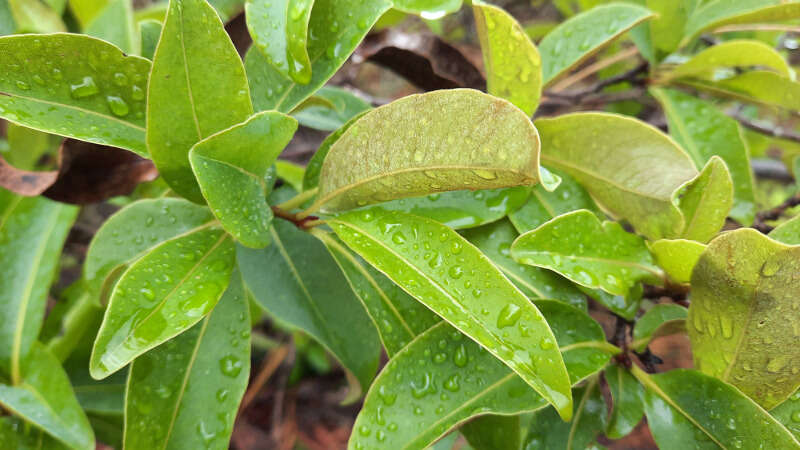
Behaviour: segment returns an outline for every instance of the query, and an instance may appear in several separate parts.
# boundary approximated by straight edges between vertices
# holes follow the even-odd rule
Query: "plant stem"
[[[305,191],[286,201],[276,206],[280,209],[288,211],[300,207],[304,203],[313,197],[318,192],[318,188],[315,188]]]
[[[638,54],[638,48],[634,46],[626,50],[620,52],[608,58],[596,62],[569,77],[566,78],[552,86],[551,91],[556,92],[562,91],[567,87],[572,85],[613,64]]]

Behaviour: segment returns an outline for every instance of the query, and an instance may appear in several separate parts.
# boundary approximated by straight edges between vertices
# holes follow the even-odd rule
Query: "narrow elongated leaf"
[[[36,339],[42,326],[48,292],[56,274],[61,249],[78,211],[76,207],[57,203],[41,197],[19,197],[4,189],[0,189],[0,275],[0,309],[4,318],[0,323],[0,365],[15,383],[20,380],[20,365]]]
[[[88,25],[85,29],[85,33],[111,43],[120,48],[124,53],[131,54],[140,54],[141,48],[139,33],[135,25],[133,15],[133,5],[131,0],[111,0],[104,8]]]
[[[311,80],[312,71],[311,64],[307,50],[308,40],[308,26],[314,0],[279,0],[275,1],[259,0],[248,0],[245,5],[248,29],[255,45],[263,54],[272,66],[283,76],[289,78],[298,84],[308,84]]]
[[[704,31],[714,29],[726,25],[746,23],[785,21],[800,17],[800,4],[778,0],[715,0],[706,2],[695,10],[688,20],[682,43],[687,43]]]
[[[679,283],[689,283],[691,278],[692,272],[702,252],[706,249],[706,245],[695,241],[683,239],[670,240],[663,239],[646,243],[658,266],[662,268],[671,279]]]
[[[713,156],[719,156],[726,164],[733,182],[734,192],[734,205],[729,215],[744,225],[750,225],[754,218],[756,207],[755,203],[753,174],[750,166],[747,148],[738,123],[706,102],[677,90],[653,89],[652,93],[661,103],[665,110],[671,134],[687,151],[694,161],[699,170],[708,163]],[[699,216],[717,216],[710,212],[724,208],[724,198],[716,199],[709,199],[715,206],[705,205],[695,213]],[[719,228],[709,234],[700,232],[701,237],[692,237],[692,214],[687,214],[687,233],[684,237],[706,242]],[[709,195],[707,191],[720,190],[719,196],[724,193],[721,186],[716,189],[701,189],[705,196]],[[724,221],[722,217],[720,227]]]
[[[327,222],[345,243],[410,294],[483,346],[517,373],[538,392],[557,408],[562,417],[570,418],[572,406],[568,376],[551,331],[542,315],[514,285],[475,247],[451,229],[431,220],[403,213],[375,208],[369,210],[345,213]]]
[[[800,110],[800,84],[773,72],[760,70],[746,72],[729,78],[711,82],[699,80],[695,81],[688,79],[675,80],[676,82],[699,90],[706,91],[719,96],[732,98],[747,102],[786,109],[792,111]]]
[[[780,225],[769,233],[769,237],[785,244],[792,245],[800,245],[800,216],[798,216]]]
[[[460,431],[474,450],[517,449],[521,448],[521,435],[520,418],[518,415],[514,416],[486,415],[475,418],[460,427]]]
[[[652,13],[645,8],[633,4],[617,3],[598,6],[575,16],[562,23],[544,37],[539,46],[542,57],[543,80],[546,85],[587,59],[606,45],[624,33],[643,21],[653,17]]]
[[[631,433],[644,416],[644,409],[642,401],[643,389],[640,383],[624,368],[619,365],[611,365],[605,372],[605,376],[613,401],[613,407],[606,428],[606,436],[612,439],[619,439]]]
[[[681,329],[685,332],[685,321],[688,315],[688,309],[681,306],[673,304],[657,304],[637,320],[634,328],[632,348],[634,348],[638,351],[643,351],[652,339],[673,331]]]
[[[692,448],[708,449],[721,448],[776,448],[797,449],[800,445],[784,427],[759,406],[736,389],[722,381],[694,370],[679,369],[651,376],[634,366],[632,372],[645,387],[644,402],[649,427],[659,447],[666,450]]]
[[[93,378],[102,379],[115,372],[146,351],[155,347],[186,330],[199,321],[213,308],[227,287],[235,261],[234,246],[230,237],[221,230],[213,228],[206,228],[162,243],[130,266],[123,274],[115,286],[91,355],[90,370]]]
[[[377,369],[380,349],[379,337],[368,315],[322,242],[308,233],[299,230],[292,224],[283,220],[274,220],[272,232],[272,244],[265,249],[257,250],[238,247],[237,257],[246,285],[255,298],[256,302],[281,321],[306,332],[327,348],[356,379],[358,383],[349,394],[349,398],[358,398],[370,383]]]
[[[422,18],[432,20],[438,19],[449,13],[458,11],[462,4],[462,0],[393,0],[393,8],[401,11],[420,15]]]
[[[311,80],[305,84],[300,84],[285,76],[272,65],[260,49],[253,47],[246,53],[245,64],[251,92],[256,110],[275,110],[288,113],[319,89],[342,65],[381,15],[393,5],[390,0],[376,0],[365,2],[358,0],[315,0],[308,23],[308,55],[311,66]]]
[[[69,380],[55,357],[39,343],[34,343],[29,354],[22,364],[20,384],[14,385],[5,385],[0,383],[0,405],[6,410],[41,429],[71,448],[78,450],[86,450],[95,448],[94,435],[87,419],[72,391]]]
[[[131,367],[126,400],[125,429],[125,448],[130,450],[223,448],[228,446],[238,406],[246,388],[250,371],[250,326],[248,305],[241,278],[238,273],[234,273],[231,284],[214,309],[207,317],[187,331],[135,360]]]
[[[171,0],[159,43],[155,52],[148,94],[163,101],[150,102],[147,111],[147,143],[148,149],[161,174],[173,190],[190,200],[201,203],[203,198],[191,169],[187,155],[191,147],[199,141],[219,131],[245,121],[253,112],[248,90],[248,84],[241,61],[217,14],[205,0]]]
[[[593,198],[613,214],[630,222],[638,232],[652,239],[677,236],[684,228],[684,219],[673,201],[673,194],[678,188],[696,176],[697,172],[691,160],[675,142],[655,128],[634,119],[605,113],[575,113],[552,119],[539,119],[535,123],[542,140],[542,164],[562,169],[573,177],[592,194]]]
[[[317,99],[327,102],[327,105],[312,105],[292,114],[301,125],[319,130],[332,131],[339,129],[353,118],[373,108],[370,104],[346,90],[331,86],[325,86],[315,93],[311,99]]]
[[[537,183],[538,179],[538,160],[539,140],[536,130],[525,115],[510,103],[473,90],[455,89],[408,96],[367,113],[348,129],[331,148],[323,164],[320,176],[318,204],[326,211],[336,211],[393,199],[461,189],[485,189]]]
[[[542,86],[542,69],[541,58],[536,47],[527,36],[518,22],[510,15],[499,7],[476,1],[473,5],[478,35],[483,53],[484,63],[487,73],[487,89],[490,94],[506,99],[518,107],[529,116],[533,115],[539,103]]]
[[[520,236],[511,247],[511,256],[522,263],[550,269],[585,287],[601,289],[613,295],[627,295],[638,281],[656,281],[664,275],[655,265],[642,238],[626,232],[619,223],[609,221],[601,222],[592,212],[585,210],[580,210],[559,216],[536,229]]]
[[[751,67],[767,67],[787,78],[792,78],[792,72],[785,60],[774,48],[757,40],[732,40],[709,47],[677,67],[666,76],[670,78],[689,77],[711,80],[716,70],[720,68]]]
[[[249,247],[258,248],[268,245],[270,241],[269,230],[273,215],[265,197],[268,189],[265,178],[267,171],[291,138],[297,128],[297,121],[278,112],[270,111],[253,115],[246,121],[211,136],[194,145],[189,154],[189,159],[202,193],[212,211],[222,225],[236,240]]]
[[[724,234],[712,241],[697,263],[692,276],[692,303],[689,310],[688,327],[696,367],[703,372],[714,376],[735,386],[765,408],[770,408],[780,403],[797,390],[800,385],[800,349],[796,344],[800,323],[795,313],[797,305],[796,294],[800,288],[800,247],[791,247],[777,242],[752,229],[739,229]]]
[[[735,192],[731,175],[726,165],[721,158],[715,155],[708,162],[703,170],[696,178],[689,182],[676,193],[678,205],[684,217],[685,227],[680,237],[701,242],[707,242],[712,238],[723,228],[728,214],[735,215],[744,223],[753,222],[755,205],[747,200],[738,202],[735,212],[731,210],[735,202],[734,196]],[[745,156],[745,163],[749,173],[749,160]],[[748,193],[751,197],[753,193],[751,189]]]
[[[8,56],[0,86],[0,117],[12,122],[39,130],[86,141],[128,149],[147,157],[145,141],[145,92],[151,63],[145,59],[126,55],[113,45],[89,36],[72,34],[8,36],[0,38],[0,54]]]
[[[770,413],[773,417],[784,425],[794,436],[800,442],[800,391],[796,391],[789,399],[770,411]]]
[[[368,448],[423,449],[460,423],[483,414],[511,415],[542,409],[547,403],[518,376],[491,354],[446,323],[442,322],[419,336],[390,360],[372,385],[354,426],[348,448]],[[570,375],[571,384],[576,384],[606,366],[614,349],[605,344],[602,328],[584,312],[557,301],[543,300],[536,303],[552,327]]]

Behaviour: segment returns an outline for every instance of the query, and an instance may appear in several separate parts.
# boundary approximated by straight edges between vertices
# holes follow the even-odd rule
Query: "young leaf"
[[[419,15],[424,19],[433,20],[441,18],[445,15],[459,10],[463,0],[393,0],[393,8],[405,12]]]
[[[606,428],[606,436],[612,439],[619,439],[631,433],[643,418],[644,412],[642,400],[643,390],[641,384],[624,368],[619,365],[613,365],[605,370],[605,376],[613,401],[613,407]]]
[[[329,105],[312,105],[292,114],[301,125],[319,130],[332,131],[339,129],[352,119],[371,109],[371,105],[355,95],[343,89],[331,86],[325,86],[315,93],[314,97],[326,101]]]
[[[362,410],[356,420],[348,448],[355,449],[360,444],[366,448],[423,449],[456,426],[473,417],[484,414],[513,415],[546,407],[546,402],[519,377],[491,354],[446,323],[442,322],[423,333],[392,358],[375,380],[368,393]],[[535,302],[552,327],[566,364],[573,386],[606,365],[615,349],[606,344],[602,328],[584,312],[557,301],[544,300]]]
[[[542,71],[541,58],[535,45],[531,42],[518,22],[501,8],[475,0],[473,7],[478,35],[483,53],[485,67],[488,75],[487,84],[488,93],[508,100],[519,108],[529,116],[533,115],[539,103],[542,87]]]
[[[376,0],[365,2],[358,0],[315,0],[308,25],[308,44],[307,51],[311,68],[311,80],[305,84],[300,84],[285,76],[272,65],[260,49],[254,47],[249,50],[245,58],[245,66],[252,96],[256,110],[275,110],[288,113],[319,89],[342,65],[381,15],[393,5],[389,0]]]
[[[302,183],[304,178],[304,170],[303,166],[283,160],[279,160],[275,162],[276,176],[284,181],[296,191],[300,191],[302,187]]]
[[[205,0],[170,0],[169,9],[154,57],[148,92],[151,97],[161,101],[149,101],[147,111],[147,147],[160,173],[173,190],[190,200],[201,203],[203,199],[186,155],[195,143],[219,131],[245,121],[253,112],[248,90],[248,84],[241,61],[216,12]]]
[[[69,8],[79,24],[84,28],[97,16],[108,3],[106,0],[68,0]]]
[[[759,41],[743,39],[739,40],[733,40],[714,45],[700,52],[684,63],[678,66],[665,77],[669,79],[687,77],[713,80],[713,76],[717,69],[721,68],[750,67],[763,67],[770,68],[785,78],[791,78],[793,73],[784,58],[772,47]],[[670,89],[664,92],[672,92]]]
[[[643,398],[649,427],[659,447],[666,450],[692,448],[712,449],[719,448],[798,448],[800,445],[784,427],[759,406],[736,389],[722,381],[694,370],[679,369],[655,375],[648,375],[634,365],[631,371],[646,389]]]
[[[689,283],[691,278],[692,272],[702,252],[706,249],[706,245],[695,241],[684,239],[669,240],[665,239],[659,240],[647,243],[649,249],[659,267],[661,267],[672,280],[679,283]]]
[[[253,248],[262,248],[270,243],[269,230],[273,215],[265,197],[267,189],[265,177],[267,171],[290,140],[297,128],[297,122],[290,117],[274,111],[257,113],[244,122],[212,135],[195,144],[189,153],[189,160],[203,195],[212,211],[225,229],[244,245]]]
[[[635,284],[641,281],[656,281],[664,275],[655,265],[641,237],[626,232],[619,223],[607,221],[602,222],[591,212],[584,209],[559,216],[536,229],[520,236],[511,247],[511,254],[514,259],[523,263],[552,270],[581,285],[590,288],[599,288],[613,295],[628,295]]]
[[[61,249],[78,211],[76,207],[62,204],[40,197],[19,197],[4,189],[0,189],[0,275],[0,313],[4,317],[0,324],[0,365],[16,384],[21,378],[20,365],[38,336],[42,325],[49,289],[56,275]]]
[[[206,228],[163,242],[130,266],[116,284],[94,345],[90,361],[90,372],[93,378],[102,379],[122,368],[138,356],[183,332],[202,319],[215,305],[227,287],[235,261],[234,246],[229,235],[218,229]]]
[[[355,378],[358,383],[349,394],[350,399],[358,398],[370,383],[377,369],[380,350],[379,338],[372,322],[324,245],[315,237],[298,229],[292,224],[283,220],[274,220],[271,233],[273,243],[268,247],[259,251],[238,246],[237,257],[247,287],[257,303],[281,321],[306,332],[329,350]]]
[[[721,27],[725,25],[785,21],[800,17],[800,4],[791,3],[780,0],[714,0],[706,2],[695,10],[687,22],[682,43],[684,45],[705,31]]]
[[[308,40],[308,28],[314,0],[279,0],[275,1],[259,0],[248,0],[245,4],[245,9],[248,29],[255,45],[263,54],[269,62],[282,76],[291,78],[294,82],[305,85],[311,81],[312,71],[311,64],[307,50]]]
[[[474,90],[455,89],[408,96],[367,113],[348,129],[331,148],[323,164],[320,176],[318,204],[326,211],[337,211],[389,200],[452,190],[497,188],[536,183],[538,179],[538,161],[539,139],[535,128],[521,111],[509,103]]]
[[[131,0],[111,0],[104,8],[88,25],[84,30],[86,34],[93,36],[115,45],[121,49],[124,53],[131,54],[140,54],[141,46],[139,38],[139,33],[134,23],[133,12],[133,5]]]
[[[212,312],[204,319],[185,332],[135,360],[131,366],[127,387],[125,425],[125,450],[224,448],[228,445],[239,403],[246,389],[250,371],[250,326],[248,305],[241,278],[238,274],[234,274],[230,285]]]
[[[719,96],[728,97],[747,102],[786,109],[792,111],[800,111],[800,84],[773,72],[759,70],[755,70],[717,81],[709,82],[699,80],[695,81],[688,79],[677,80],[676,82],[696,89],[706,91]]]
[[[789,399],[770,411],[770,413],[773,417],[784,425],[795,437],[800,442],[800,391],[796,391]]]
[[[454,231],[432,220],[399,212],[374,208],[368,210],[346,213],[328,220],[328,224],[347,245],[409,293],[485,348],[516,372],[549,402],[554,404],[562,417],[570,418],[572,406],[569,379],[560,354],[554,344],[555,338],[541,314],[515,286],[477,249]]]
[[[631,347],[639,351],[643,351],[651,341],[657,337],[669,334],[673,334],[673,331],[686,331],[685,322],[688,315],[688,309],[675,304],[658,304],[649,310],[636,321],[633,334],[633,340]]]
[[[10,58],[4,66],[4,75],[0,82],[0,116],[8,121],[43,131],[86,141],[128,149],[142,156],[147,156],[145,141],[145,92],[151,62],[139,57],[126,55],[113,45],[89,36],[71,34],[9,36],[0,38],[0,53]]]
[[[696,176],[697,172],[691,160],[676,143],[663,133],[647,124],[631,118],[605,113],[575,113],[551,119],[539,119],[535,123],[542,140],[542,164],[562,169],[576,179],[603,206],[614,215],[626,220],[640,233],[652,239],[677,237],[684,228],[684,221],[681,213],[673,202],[673,194],[677,189]]]
[[[679,46],[685,25],[695,6],[693,0],[684,1],[662,0],[646,0],[642,3],[657,16],[633,30],[637,32],[647,31],[646,39],[650,40],[659,60],[663,57],[674,52]],[[631,36],[638,47],[640,43],[635,37]]]
[[[698,98],[676,90],[654,89],[650,92],[659,100],[664,108],[672,135],[690,155],[699,169],[706,165],[715,155],[720,157],[726,164],[733,182],[734,192],[734,205],[729,215],[744,225],[751,225],[756,211],[754,191],[754,180],[748,157],[748,152],[738,122]],[[699,216],[719,216],[708,212],[725,208],[723,186],[723,180],[718,188],[720,199],[710,199],[714,206],[706,205],[695,214]],[[691,237],[692,214],[687,214],[687,233],[684,237],[705,242],[720,229],[708,230],[711,234],[701,233],[703,237]],[[724,215],[719,225],[724,224]],[[705,192],[708,188],[700,190]]]
[[[689,310],[688,327],[695,363],[698,369],[733,385],[767,409],[779,404],[800,387],[800,375],[797,370],[800,363],[800,349],[796,344],[797,331],[800,327],[797,315],[791,312],[796,308],[796,294],[800,288],[800,247],[792,247],[781,244],[750,228],[728,232],[713,240],[698,261],[692,276],[692,303]]]
[[[733,181],[726,165],[716,154],[708,162],[700,174],[681,188],[675,194],[679,208],[684,216],[685,227],[680,236],[686,239],[702,242],[707,242],[717,234],[723,227],[729,212],[733,215],[731,208],[735,203]],[[753,222],[755,205],[745,201],[740,202],[735,213],[743,223]],[[747,166],[749,172],[749,161],[745,159]]]
[[[34,343],[28,356],[23,362],[21,369],[21,381],[16,385],[7,385],[0,383],[0,405],[6,410],[43,430],[71,448],[78,450],[86,450],[95,448],[95,438],[88,421],[73,392],[68,379],[58,360],[39,343]]]
[[[800,245],[800,216],[798,216],[786,222],[785,222],[777,227],[769,233],[769,237],[777,241],[790,245]]]
[[[547,85],[587,59],[612,41],[641,22],[653,17],[652,13],[644,8],[633,4],[617,3],[598,6],[575,16],[562,23],[549,33],[545,37],[540,43],[539,48],[542,55],[543,83]]]
[[[480,416],[461,426],[460,431],[474,450],[483,450],[504,449],[515,450],[521,447],[520,419],[519,415],[510,416],[492,415]]]

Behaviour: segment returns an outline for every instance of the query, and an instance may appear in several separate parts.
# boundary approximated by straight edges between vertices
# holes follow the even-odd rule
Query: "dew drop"
[[[496,324],[498,328],[504,328],[512,326],[516,324],[520,317],[522,313],[522,309],[514,303],[508,303],[500,312],[498,316]]]
[[[91,76],[86,76],[82,78],[81,82],[76,84],[70,85],[70,89],[72,97],[77,99],[89,97],[98,93],[99,90],[94,80]]]

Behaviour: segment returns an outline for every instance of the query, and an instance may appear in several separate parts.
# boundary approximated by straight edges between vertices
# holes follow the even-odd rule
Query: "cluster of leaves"
[[[349,443],[350,449],[423,449],[458,428],[474,448],[588,448],[602,434],[613,439],[628,435],[645,417],[660,448],[800,448],[800,301],[800,219],[790,220],[766,235],[752,228],[757,210],[748,143],[739,123],[720,109],[731,101],[799,112],[800,87],[783,55],[757,38],[707,43],[702,34],[723,27],[800,19],[800,3],[775,0],[645,0],[593,6],[552,28],[536,46],[514,17],[497,6],[471,1],[484,61],[487,93],[458,87],[405,97],[375,109],[346,90],[324,86],[389,9],[436,19],[461,8],[461,0],[259,0],[237,1],[174,0],[134,12],[129,0],[1,0],[2,33],[37,32],[0,37],[0,116],[10,122],[0,181],[17,193],[0,189],[0,374],[0,443],[3,448],[94,449],[95,436],[128,449],[226,448],[250,372],[250,327],[262,309],[279,322],[309,334],[335,357],[348,374],[351,401],[366,395]],[[60,251],[80,208],[40,196],[31,149],[51,147],[51,135],[127,150],[153,162],[168,189],[151,199],[132,197],[94,235],[79,278],[44,320],[47,295],[58,269]],[[649,92],[664,108],[670,135],[632,116],[606,112],[579,112],[530,120],[545,99],[567,99],[565,75],[628,35],[647,62]],[[697,368],[654,374],[647,346],[655,337],[687,332]],[[299,124],[331,131],[305,169],[277,161]],[[241,59],[222,23],[243,8],[254,44]],[[601,326],[586,312],[589,298],[620,318],[624,335],[608,342]],[[689,295],[689,302],[658,304],[643,298],[644,285]],[[437,82],[457,84],[434,64]],[[391,358],[376,377],[382,350]],[[602,389],[611,391],[610,415]]]

